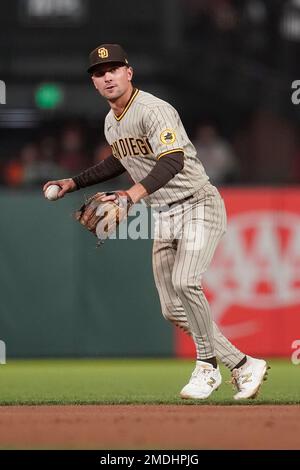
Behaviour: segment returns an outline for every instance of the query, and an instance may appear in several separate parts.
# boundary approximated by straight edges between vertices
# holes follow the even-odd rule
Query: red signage
[[[221,190],[226,206],[228,218],[228,229],[219,245],[211,265],[204,276],[203,283],[206,294],[211,306],[213,317],[224,334],[240,349],[247,354],[259,356],[292,356],[292,343],[300,338],[300,189],[289,188],[285,189],[259,188],[257,189],[225,189]],[[176,334],[176,355],[188,357],[195,355],[195,349],[191,339],[177,329]]]

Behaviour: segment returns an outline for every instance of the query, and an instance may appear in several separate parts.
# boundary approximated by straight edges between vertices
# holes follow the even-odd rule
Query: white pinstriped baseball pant
[[[174,232],[167,236],[161,232],[160,238],[155,238],[153,249],[153,267],[155,282],[159,294],[163,316],[193,337],[197,353],[197,359],[204,360],[216,356],[223,364],[232,369],[246,356],[241,352],[222,334],[212,318],[210,308],[202,288],[201,282],[202,276],[209,266],[219,241],[226,230],[226,212],[223,200],[215,187],[208,183],[201,190],[197,191],[191,199],[162,215],[157,218],[162,227],[171,213],[182,214],[178,219],[183,228],[180,236],[174,237]]]

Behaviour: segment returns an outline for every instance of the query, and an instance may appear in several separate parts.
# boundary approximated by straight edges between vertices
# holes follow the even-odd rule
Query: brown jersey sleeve
[[[111,155],[103,161],[99,163],[94,166],[87,169],[78,175],[72,178],[74,181],[78,189],[82,188],[102,182],[103,182],[118,176],[125,172],[126,170],[119,160],[112,155]]]
[[[163,157],[158,160],[154,167],[146,177],[142,180],[140,182],[144,187],[149,195],[156,191],[167,184],[173,177],[183,169],[184,165],[184,156],[183,152],[174,152],[167,155]]]

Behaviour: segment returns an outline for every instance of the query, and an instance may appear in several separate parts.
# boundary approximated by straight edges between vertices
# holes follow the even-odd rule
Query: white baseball
[[[45,196],[48,200],[53,201],[58,199],[58,194],[61,189],[58,185],[53,184],[48,187],[45,192]]]

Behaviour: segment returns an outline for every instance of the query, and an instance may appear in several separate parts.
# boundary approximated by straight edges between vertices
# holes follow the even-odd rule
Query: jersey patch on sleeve
[[[176,136],[175,132],[171,129],[165,129],[162,133],[161,131],[160,138],[161,142],[166,145],[173,144],[176,140]]]

